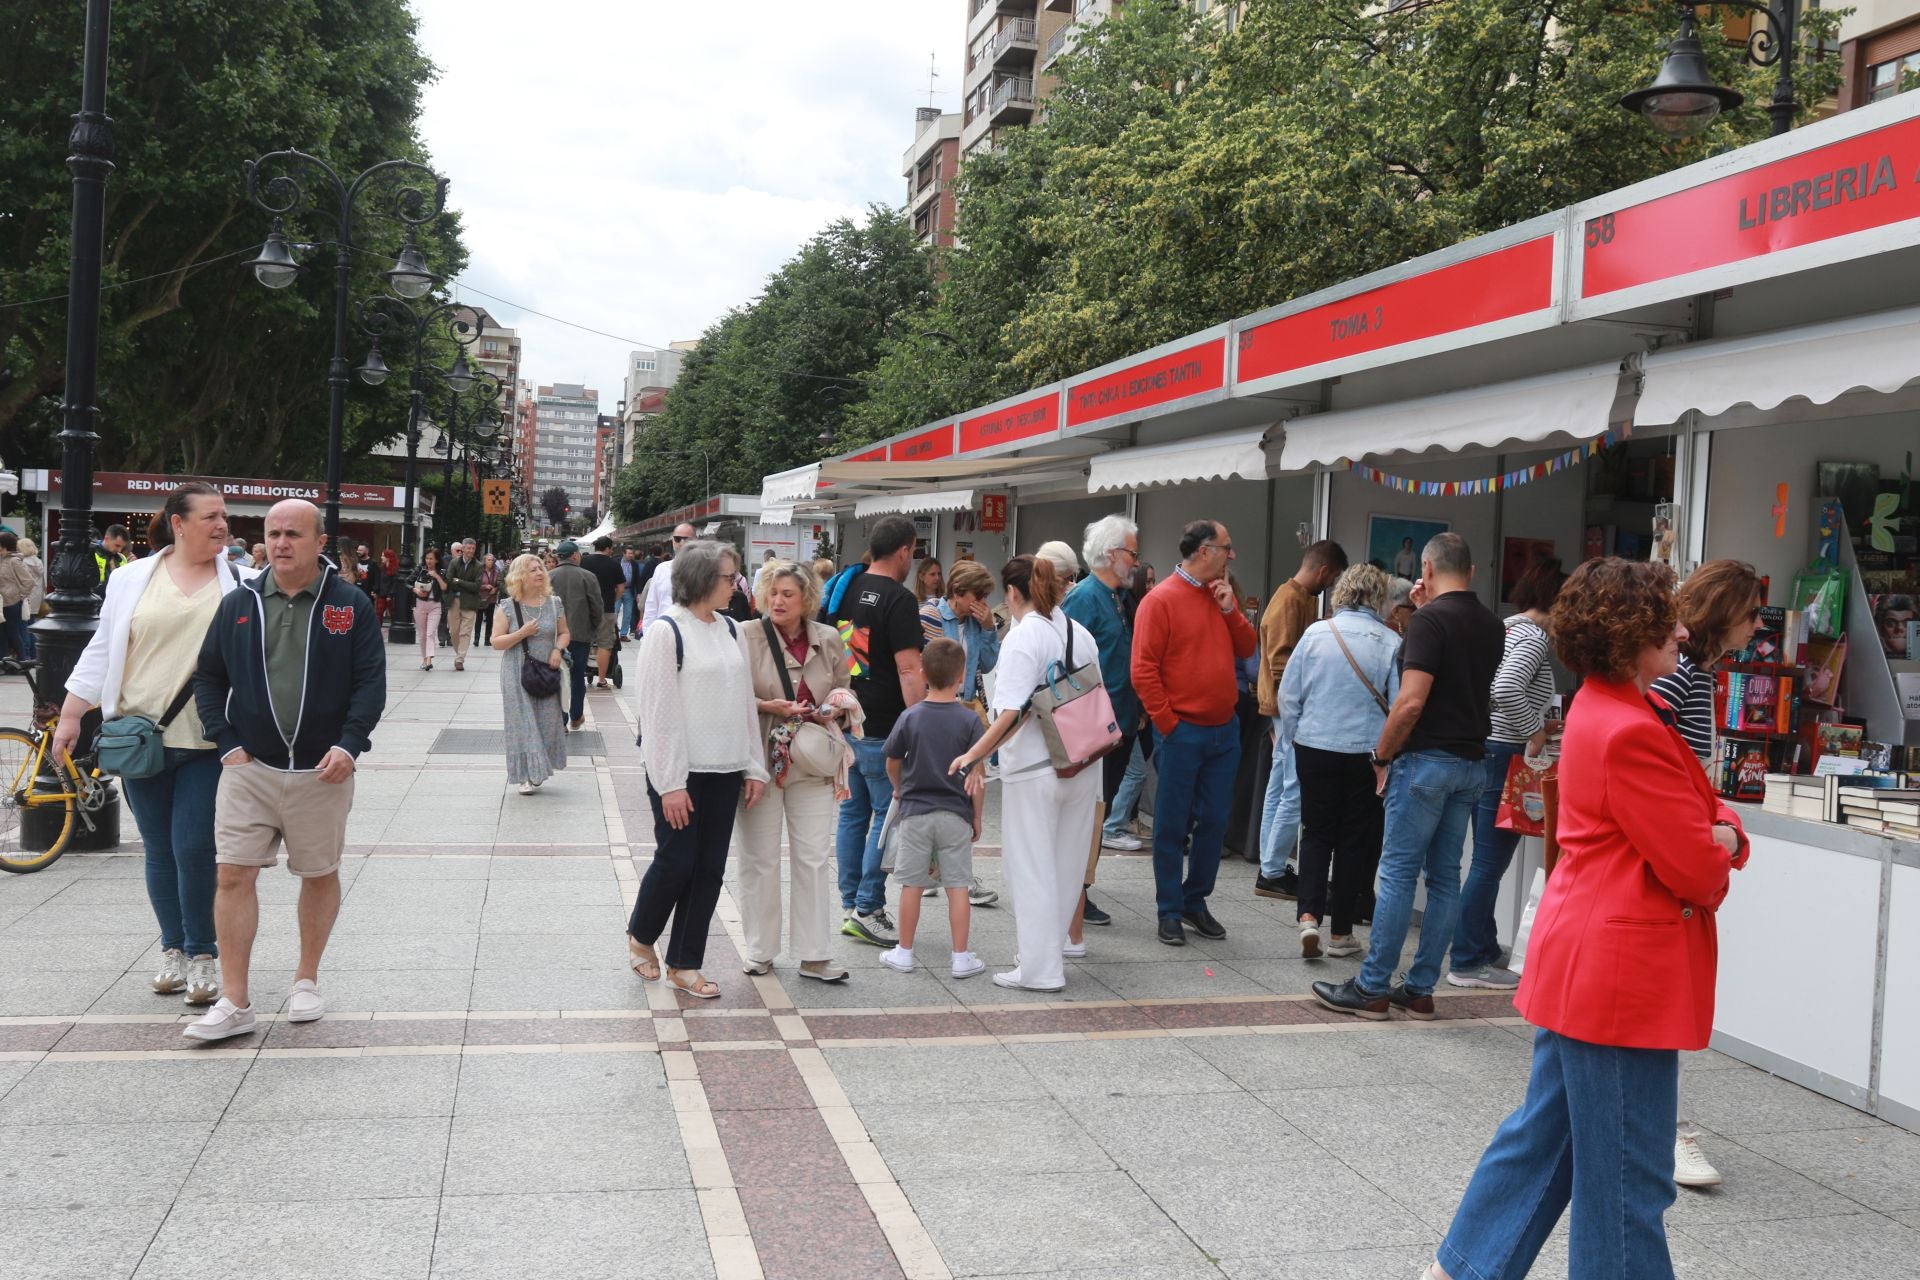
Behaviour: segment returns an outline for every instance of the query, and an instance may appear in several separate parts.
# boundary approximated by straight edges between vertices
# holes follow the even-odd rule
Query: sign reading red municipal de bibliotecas
[[[1579,296],[1590,298],[1920,217],[1920,118],[1912,118],[1712,181],[1594,217],[1583,228],[1583,274]]]
[[[964,453],[1050,434],[1059,426],[1059,395],[1050,393],[962,419],[959,423],[959,448]]]
[[[1225,381],[1225,339],[1215,338],[1173,352],[1148,358],[1067,387],[1067,427],[1072,428],[1094,424],[1191,396],[1222,389]]]
[[[95,497],[124,497],[149,501],[156,510],[172,490],[182,484],[197,481],[216,487],[227,500],[246,503],[272,503],[290,499],[302,499],[324,506],[327,491],[322,483],[136,473],[96,472],[92,480]],[[396,490],[393,486],[342,483],[340,500],[343,506],[390,509],[396,505]],[[48,471],[46,488],[50,492],[61,487],[60,472]]]
[[[1239,334],[1237,385],[1540,311],[1553,305],[1554,235],[1548,234],[1272,320]]]

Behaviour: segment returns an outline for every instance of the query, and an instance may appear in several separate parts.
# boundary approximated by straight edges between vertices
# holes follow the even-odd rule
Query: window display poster
[[[1450,522],[1395,515],[1375,514],[1369,516],[1366,561],[1387,572],[1412,581],[1421,577],[1420,554],[1431,537],[1450,530]]]
[[[1514,589],[1527,572],[1537,565],[1555,559],[1555,544],[1552,540],[1516,538],[1504,538],[1501,575],[1502,591],[1502,602],[1511,603]]]

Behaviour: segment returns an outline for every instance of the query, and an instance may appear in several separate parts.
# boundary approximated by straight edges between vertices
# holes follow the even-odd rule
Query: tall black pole
[[[1770,119],[1772,136],[1784,135],[1791,130],[1797,110],[1795,98],[1794,71],[1798,46],[1799,7],[1798,0],[1778,0],[1779,8],[1768,15],[1778,28],[1774,35],[1778,50],[1777,58],[1778,68],[1774,93],[1766,109]]]
[[[413,594],[410,585],[415,566],[414,550],[415,536],[416,453],[419,440],[419,418],[422,395],[420,366],[417,360],[410,374],[409,412],[406,433],[407,449],[404,476],[405,489],[403,523],[403,541],[399,571],[400,583],[395,592],[396,605],[389,631],[389,641],[394,644],[413,645],[417,638],[412,609]]]
[[[343,442],[346,395],[349,383],[349,368],[346,354],[352,247],[351,243],[352,223],[351,212],[343,198],[338,230],[335,291],[334,346],[328,374],[330,393],[326,471],[325,525],[328,547],[337,557],[343,551],[339,526],[343,464]]]
[[[456,517],[452,500],[451,483],[455,439],[454,434],[458,410],[458,391],[450,386],[445,420],[442,425],[440,443],[445,446],[445,458],[443,464],[442,484],[435,511],[435,528],[448,540],[444,545],[450,546],[453,538],[459,536],[451,526]],[[441,528],[444,520],[446,527]]]

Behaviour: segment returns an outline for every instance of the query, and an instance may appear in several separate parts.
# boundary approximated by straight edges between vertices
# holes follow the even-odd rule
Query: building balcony
[[[995,84],[986,114],[993,127],[1014,124],[1023,124],[1030,120],[1035,106],[1034,80],[1024,77],[1008,77]]]
[[[908,207],[910,214],[917,214],[936,199],[943,183],[935,181],[930,181],[917,191],[911,194]]]
[[[984,61],[996,68],[1016,65],[1030,67],[1039,50],[1037,23],[1030,19],[1019,19],[1005,23],[986,49]]]
[[[1073,12],[1075,5],[1074,0],[1043,0],[1043,8],[1048,11],[1067,13]]]
[[[1055,32],[1047,42],[1038,63],[1039,67],[1044,70],[1077,43],[1077,35],[1079,28],[1077,24],[1068,24]]]

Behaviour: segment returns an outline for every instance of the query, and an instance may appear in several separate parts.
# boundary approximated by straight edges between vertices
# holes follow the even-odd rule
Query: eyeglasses
[[[1218,543],[1203,543],[1201,547],[1222,550],[1228,557],[1234,557],[1234,549],[1231,543],[1222,544]]]
[[[1761,616],[1762,612],[1762,607],[1756,606],[1749,611],[1746,620],[1750,622],[1757,622]]]
[[[1134,548],[1121,546],[1112,548],[1109,555],[1116,553],[1124,553],[1137,562],[1139,558],[1139,552]]]
[[[672,543],[682,543],[690,540],[689,536],[676,535],[671,538]]]

